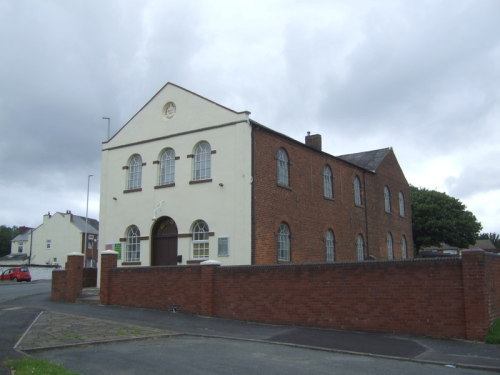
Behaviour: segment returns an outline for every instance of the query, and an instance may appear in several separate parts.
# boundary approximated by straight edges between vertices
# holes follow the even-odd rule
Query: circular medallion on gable
[[[175,115],[176,111],[176,106],[174,102],[169,102],[164,106],[163,111],[164,116],[168,119],[170,119]]]

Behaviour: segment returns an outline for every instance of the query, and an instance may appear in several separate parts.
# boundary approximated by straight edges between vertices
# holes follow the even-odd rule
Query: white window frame
[[[277,152],[276,156],[277,164],[277,181],[278,185],[282,186],[289,187],[289,161],[287,152],[281,147]]]
[[[128,164],[127,177],[127,190],[141,189],[142,185],[142,159],[139,154],[135,154],[130,157]]]
[[[357,255],[358,261],[363,261],[364,259],[364,247],[365,247],[364,243],[364,239],[362,235],[360,233],[357,238]]]
[[[391,213],[392,209],[391,202],[391,195],[390,190],[388,186],[384,186],[384,208],[386,213]]]
[[[388,260],[393,260],[394,258],[393,239],[392,234],[390,233],[388,233],[386,243],[387,241],[387,256]]]
[[[175,183],[175,157],[176,159],[175,151],[171,148],[166,148],[161,154],[159,159],[158,176],[158,185],[160,186],[167,185]]]
[[[126,236],[125,262],[140,262],[140,231],[138,227],[133,225],[127,229]]]
[[[400,191],[399,194],[399,214],[401,217],[405,217],[406,212],[405,211],[405,202],[404,195],[402,191]]]
[[[402,259],[408,259],[408,250],[406,237],[403,235],[402,234],[401,241]]]
[[[51,249],[52,247],[52,240],[46,240],[46,249]]]
[[[207,180],[211,178],[211,147],[209,143],[205,141],[200,141],[195,147],[193,154],[192,180],[197,181]]]
[[[326,261],[327,262],[334,262],[335,260],[335,238],[333,230],[329,229],[326,233],[325,238]]]
[[[325,165],[323,169],[323,173],[324,193],[324,197],[331,199],[333,199],[333,174],[331,168],[327,165]]]
[[[193,223],[192,236],[192,260],[205,260],[209,258],[209,228],[206,222],[202,220],[198,220]]]
[[[288,224],[284,222],[281,222],[278,231],[277,235],[278,251],[278,261],[285,262],[290,262],[290,230]]]
[[[354,195],[354,201],[356,206],[360,206],[362,205],[361,190],[361,185],[360,180],[358,176],[355,176],[353,181]]]

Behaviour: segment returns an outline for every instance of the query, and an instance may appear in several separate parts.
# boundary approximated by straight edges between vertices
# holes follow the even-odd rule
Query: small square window
[[[218,256],[221,257],[227,257],[229,256],[228,237],[219,237],[218,240]]]
[[[47,240],[46,243],[46,247],[47,249],[51,249],[51,240]]]

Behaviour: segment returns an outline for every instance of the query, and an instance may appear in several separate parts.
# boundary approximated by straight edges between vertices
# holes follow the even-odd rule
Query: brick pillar
[[[77,298],[80,294],[82,290],[83,284],[83,273],[84,255],[80,253],[69,253],[67,257],[66,268],[66,285],[65,302],[75,302]]]
[[[201,315],[208,316],[214,316],[214,305],[215,299],[214,280],[216,269],[216,267],[220,266],[220,262],[209,260],[201,263],[202,268],[201,271]]]
[[[104,305],[110,304],[110,298],[111,294],[110,287],[110,278],[111,280],[110,270],[117,267],[117,260],[118,254],[116,251],[108,250],[101,253],[100,270],[100,303]]]
[[[462,274],[465,312],[465,318],[466,338],[470,340],[484,340],[489,328],[488,295],[486,282],[485,261],[485,254],[484,250],[478,249],[462,250]]]

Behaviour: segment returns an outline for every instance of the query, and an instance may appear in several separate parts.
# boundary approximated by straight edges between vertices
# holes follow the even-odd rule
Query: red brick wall
[[[106,260],[112,255],[103,255],[101,266],[112,267],[101,271],[101,303],[169,310],[172,305],[180,305],[181,310],[188,313],[277,324],[287,324],[357,330],[401,333],[439,337],[454,337],[478,340],[483,339],[493,318],[499,317],[500,257],[487,255],[482,251],[465,251],[462,259],[418,259],[410,261],[271,265],[249,266],[172,266],[162,267],[116,268],[116,256],[113,263]]]
[[[332,229],[335,236],[335,261],[357,261],[356,240],[360,233],[368,243],[368,251],[379,259],[387,258],[386,238],[389,231],[393,234],[395,259],[401,259],[401,235],[406,235],[409,258],[413,257],[410,202],[408,185],[394,155],[391,151],[375,174],[370,173],[327,154],[313,150],[300,143],[271,131],[256,127],[254,131],[253,184],[253,202],[254,206],[253,225],[254,234],[253,255],[253,264],[268,264],[277,263],[277,239],[276,234],[282,220],[288,224],[291,232],[291,263],[307,263],[322,262],[326,261],[325,234],[328,229]],[[285,148],[291,164],[289,170],[290,188],[277,186],[276,154],[279,148]],[[324,165],[329,165],[333,173],[333,183],[334,199],[325,199],[323,192],[323,169]],[[366,183],[362,207],[357,207],[354,203],[353,180],[356,175]],[[393,214],[384,213],[383,185],[388,185],[392,192]],[[398,194],[400,190],[404,192],[406,200],[406,215],[403,219],[399,215]]]
[[[83,262],[84,258],[82,254],[75,255],[68,255],[65,270],[54,270],[52,274],[52,285],[51,300],[53,301],[68,302],[75,302],[83,287]]]
[[[169,310],[172,305],[180,305],[183,312],[197,314],[201,314],[202,285],[201,280],[202,275],[201,266],[167,266],[163,267],[122,267],[109,270],[109,304],[137,307],[144,307],[165,310]]]
[[[375,262],[340,264],[237,267],[222,267],[217,271],[215,284],[216,296],[215,316],[277,324],[301,325],[370,331],[378,331],[449,337],[464,337],[464,310],[461,281],[461,266],[459,260],[437,261]]]

